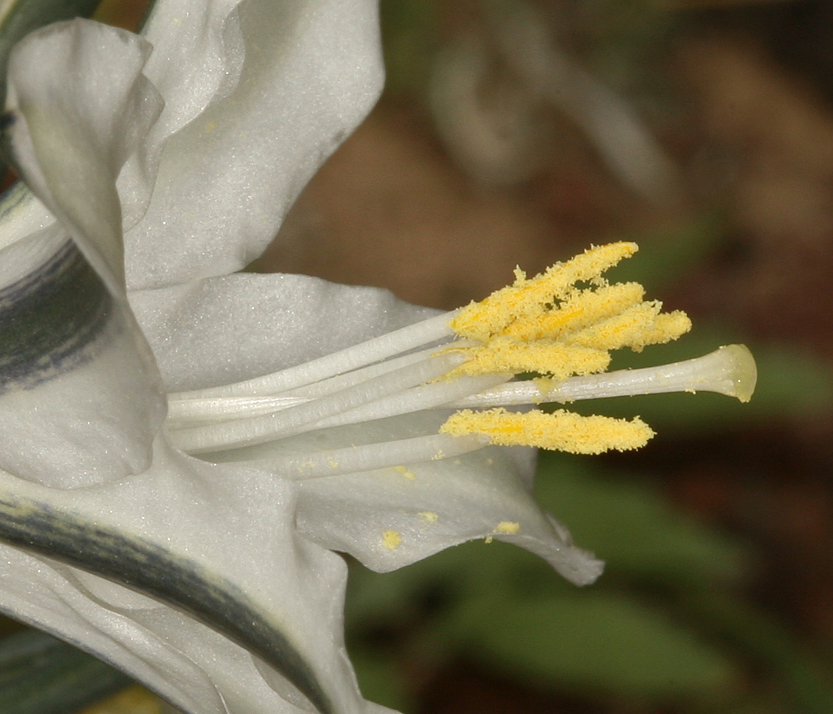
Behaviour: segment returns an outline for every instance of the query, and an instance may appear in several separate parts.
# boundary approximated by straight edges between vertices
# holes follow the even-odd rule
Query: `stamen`
[[[452,415],[440,429],[441,433],[460,436],[474,434],[487,435],[493,444],[505,446],[524,445],[579,454],[598,454],[613,449],[621,451],[643,447],[654,433],[638,416],[631,421],[602,416],[583,416],[563,410],[549,414],[537,410],[521,413],[508,411],[501,408],[482,411],[463,410]]]
[[[438,351],[435,347],[388,360],[309,384],[290,389],[274,395],[264,396],[190,397],[182,394],[169,396],[168,417],[168,427],[185,428],[199,422],[215,420],[219,418],[244,418],[273,413],[289,407],[308,402],[314,398],[335,392],[426,359]]]
[[[402,391],[385,398],[322,420],[313,426],[317,429],[352,424],[448,406],[455,401],[508,381],[512,375],[485,375],[477,377],[461,377],[451,382],[435,382]]]
[[[474,375],[504,372],[515,374],[526,372],[535,372],[550,375],[556,379],[563,379],[573,374],[586,374],[604,370],[610,362],[610,358],[606,351],[583,346],[570,345],[559,342],[539,340],[531,343],[519,343],[505,337],[498,337],[489,341],[486,345],[458,350],[468,358],[450,376],[451,378],[459,374]]]
[[[691,321],[683,312],[660,314],[662,305],[658,300],[631,306],[617,315],[599,322],[572,336],[571,341],[584,346],[606,351],[611,351],[627,347],[638,351],[650,344],[665,343],[676,339],[691,329]]]
[[[317,453],[269,456],[267,467],[313,477],[381,468],[469,451],[487,443],[532,446],[586,454],[639,448],[654,434],[639,418],[628,421],[599,416],[584,417],[561,410],[549,415],[536,409],[521,414],[501,407],[595,398],[680,391],[715,391],[747,401],[755,388],[755,362],[746,347],[732,344],[704,357],[664,366],[605,373],[613,349],[628,347],[634,350],[675,339],[692,327],[683,312],[662,313],[660,301],[644,301],[644,289],[636,283],[608,284],[601,273],[638,250],[633,243],[617,243],[592,249],[531,279],[518,269],[514,284],[456,312],[440,315],[316,360],[255,379],[217,388],[170,395],[168,427],[172,442],[190,454],[210,454],[218,460],[248,458],[239,449],[303,433],[435,409],[465,409],[451,416],[436,435]],[[537,379],[504,384],[524,372],[540,375]],[[468,407],[500,407],[474,413]],[[269,452],[281,452],[277,443]]]
[[[248,397],[178,398],[173,396],[169,397],[167,427],[178,429],[200,422],[222,419],[231,419],[256,416],[273,413],[311,400],[307,398],[294,396],[278,395],[274,396]]]
[[[177,447],[191,454],[197,454],[258,444],[277,438],[281,438],[307,430],[309,426],[327,417],[347,411],[390,395],[441,377],[461,361],[461,356],[454,353],[445,353],[437,356],[363,382],[359,384],[312,401],[289,408],[275,414],[170,432],[171,439]]]
[[[565,297],[577,282],[598,279],[603,272],[638,250],[637,244],[620,242],[592,248],[566,262],[556,264],[540,275],[528,280],[521,270],[516,270],[516,283],[495,292],[479,303],[472,303],[461,309],[451,323],[455,332],[463,337],[485,341],[496,335],[504,332],[511,323],[522,320],[526,316],[539,310],[543,307]]]
[[[514,322],[506,328],[506,334],[518,340],[527,341],[558,338],[568,333],[588,327],[597,322],[619,314],[624,310],[641,302],[644,296],[644,288],[637,283],[619,283],[601,287],[592,292],[578,291],[568,297],[558,306],[533,321]]]
[[[251,465],[284,474],[297,479],[317,478],[394,467],[459,456],[489,446],[489,439],[481,436],[469,435],[459,438],[443,434],[433,434],[428,436],[349,447],[320,452],[288,454],[249,461]]]
[[[257,378],[218,387],[173,394],[173,398],[268,395],[309,384],[350,371],[452,336],[453,332],[448,326],[457,311],[439,315],[308,362]]]

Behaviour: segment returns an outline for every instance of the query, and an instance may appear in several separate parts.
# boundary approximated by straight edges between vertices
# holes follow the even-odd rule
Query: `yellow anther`
[[[448,378],[464,375],[472,376],[488,374],[536,372],[561,380],[576,374],[589,374],[605,370],[610,362],[610,357],[607,352],[578,345],[571,345],[553,341],[519,342],[507,337],[499,337],[489,341],[486,345],[461,349],[465,353],[470,354],[470,359],[449,373]]]
[[[666,342],[676,339],[691,328],[691,322],[683,312],[660,315],[662,305],[658,300],[638,304],[626,309],[620,314],[602,321],[583,330],[570,339],[578,344],[600,350],[614,350],[628,347],[639,351],[646,345]]]
[[[449,348],[462,354],[467,360],[448,374],[448,378],[494,374],[517,375],[527,373],[538,375],[536,385],[543,396],[558,389],[559,383],[571,377],[587,377],[607,370],[611,350],[627,347],[639,352],[644,346],[672,341],[691,329],[690,319],[682,312],[662,313],[660,301],[644,301],[644,289],[637,283],[608,284],[601,273],[637,251],[636,244],[622,242],[594,248],[531,279],[516,268],[514,284],[462,309],[449,326],[467,342]],[[521,413],[497,409],[479,412],[464,411],[454,414],[440,430],[455,436],[478,434],[487,436],[493,444],[533,446],[591,455],[611,449],[626,450],[643,446],[654,433],[640,418],[629,421],[599,416],[584,417],[562,410],[549,414],[537,410]]]
[[[561,337],[589,326],[596,322],[613,316],[642,301],[645,289],[637,283],[620,283],[600,287],[595,290],[577,290],[560,304],[548,310],[542,307],[538,319],[511,323],[504,332],[517,340],[532,340]]]
[[[469,434],[481,434],[489,437],[494,444],[506,446],[519,445],[530,446],[579,454],[598,454],[611,449],[622,451],[643,447],[655,433],[638,417],[630,421],[601,416],[582,416],[562,409],[550,414],[535,410],[523,413],[511,412],[500,408],[482,411],[463,410],[455,413],[440,427],[440,432],[458,436]]]
[[[635,351],[640,351],[645,346],[667,343],[676,339],[690,330],[692,326],[690,318],[683,311],[674,311],[670,313],[662,313],[657,316],[652,327],[647,328],[640,333],[639,338],[626,345]]]
[[[530,279],[526,278],[522,271],[516,269],[516,280],[514,284],[497,291],[479,303],[472,303],[460,311],[451,323],[452,330],[464,337],[484,341],[505,331],[510,324],[523,319],[526,315],[567,296],[576,282],[598,279],[603,272],[637,251],[637,244],[621,242],[592,248],[564,263],[558,263],[540,275]]]

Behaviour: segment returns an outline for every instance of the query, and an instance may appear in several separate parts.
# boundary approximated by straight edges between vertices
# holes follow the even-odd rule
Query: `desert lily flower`
[[[375,570],[391,570],[466,539],[498,537],[537,552],[574,583],[592,582],[602,565],[570,542],[568,532],[531,500],[531,445],[590,453],[641,445],[651,434],[645,424],[522,409],[532,402],[681,389],[715,389],[747,398],[753,369],[742,348],[727,348],[699,362],[605,376],[608,350],[671,340],[689,327],[684,315],[665,315],[632,284],[608,285],[600,274],[636,249],[631,243],[598,247],[531,280],[519,274],[514,286],[451,315],[437,315],[396,301],[384,291],[337,286],[302,276],[234,274],[265,246],[303,182],[373,101],[381,81],[374,5],[366,2],[159,2],[147,27],[147,40],[82,20],[48,28],[23,41],[10,60],[8,133],[13,157],[36,198],[20,187],[4,198],[2,234],[0,497],[0,609],[81,646],[127,671],[184,711],[202,714],[277,712],[371,712],[381,709],[361,699],[340,639],[345,563],[331,551],[347,551]],[[539,372],[538,381],[512,381],[514,373]]]

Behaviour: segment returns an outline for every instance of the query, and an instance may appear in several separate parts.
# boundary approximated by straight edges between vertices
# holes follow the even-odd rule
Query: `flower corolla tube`
[[[712,390],[748,399],[754,386],[754,363],[745,348],[731,345],[697,361],[606,374],[610,350],[668,342],[690,328],[683,313],[664,313],[635,283],[608,284],[602,273],[637,250],[630,242],[596,247],[531,279],[518,272],[514,285],[448,315],[400,303],[385,291],[335,285],[303,276],[238,273],[265,248],[306,180],[373,105],[382,84],[376,4],[365,0],[158,0],[142,37],[85,20],[61,23],[31,34],[10,57],[5,132],[12,159],[25,182],[3,196],[0,216],[0,610],[79,646],[131,674],[182,711],[196,714],[369,713],[384,709],[362,699],[343,644],[344,551],[376,571],[394,570],[464,540],[496,537],[536,552],[577,585],[594,581],[602,563],[573,544],[565,528],[535,504],[531,492],[534,446],[589,454],[641,446],[653,433],[645,423],[540,410],[538,403],[666,391]]]

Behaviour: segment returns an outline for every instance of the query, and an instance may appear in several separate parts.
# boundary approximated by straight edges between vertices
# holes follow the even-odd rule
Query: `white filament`
[[[230,449],[262,443],[278,438],[282,438],[308,430],[308,426],[331,416],[339,414],[441,377],[466,359],[459,353],[444,353],[378,376],[346,388],[272,414],[204,426],[170,431],[171,439],[177,447],[191,454],[199,454],[211,451]]]
[[[455,437],[445,434],[433,434],[419,437],[309,453],[296,453],[251,460],[251,464],[268,470],[282,473],[296,479],[317,478],[399,466],[407,477],[413,477],[403,465],[459,456],[480,449],[489,444],[488,438],[474,435]]]
[[[455,335],[448,325],[458,311],[454,311],[433,317],[356,345],[299,365],[264,376],[232,384],[190,392],[183,392],[172,395],[174,399],[216,397],[269,395],[317,382],[388,358]]]
[[[335,392],[426,359],[439,351],[435,347],[427,349],[377,363],[313,383],[287,390],[275,395],[218,397],[192,397],[174,394],[169,396],[168,413],[168,427],[179,428],[197,426],[201,422],[223,419],[246,418],[272,413],[310,401],[314,398]],[[508,380],[508,377],[496,380],[495,384]],[[454,344],[468,345],[468,342],[458,341]]]

